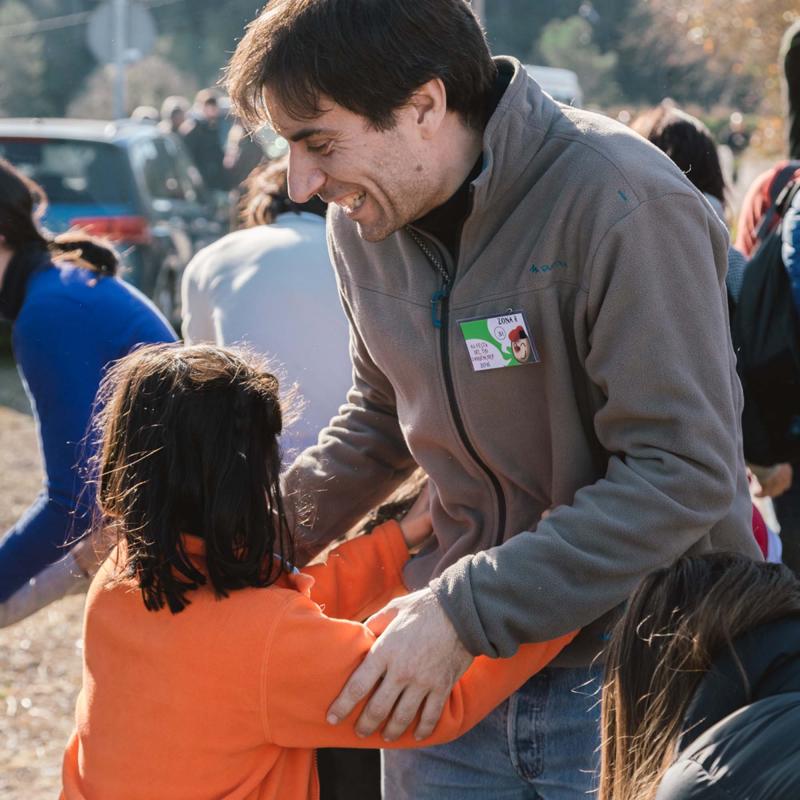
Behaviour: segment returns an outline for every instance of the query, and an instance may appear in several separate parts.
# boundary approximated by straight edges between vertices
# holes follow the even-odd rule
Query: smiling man
[[[308,557],[387,495],[418,462],[430,475],[434,538],[406,568],[405,581],[414,592],[373,619],[385,631],[330,709],[333,723],[377,686],[358,723],[364,733],[383,725],[385,738],[394,739],[414,720],[421,738],[431,731],[451,686],[475,655],[508,656],[522,643],[545,640],[579,627],[584,630],[567,651],[462,740],[446,746],[386,754],[386,798],[584,798],[593,785],[598,729],[596,661],[611,614],[646,572],[691,551],[721,548],[757,554],[749,529],[750,507],[740,443],[741,397],[728,338],[724,286],[728,237],[713,211],[666,157],[613,121],[553,102],[514,59],[491,57],[479,26],[464,0],[273,0],[244,36],[229,66],[229,91],[241,113],[252,123],[269,123],[290,142],[289,191],[298,203],[316,194],[329,203],[329,247],[350,325],[354,384],[339,414],[285,476],[298,534]]]

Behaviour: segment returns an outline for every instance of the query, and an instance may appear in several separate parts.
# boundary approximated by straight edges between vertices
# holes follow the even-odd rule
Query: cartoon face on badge
[[[516,360],[521,363],[525,363],[529,361],[532,353],[530,341],[524,328],[520,325],[509,332],[508,336],[511,343],[512,352]]]

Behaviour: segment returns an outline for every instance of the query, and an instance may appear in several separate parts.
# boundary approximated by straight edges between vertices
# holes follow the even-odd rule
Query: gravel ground
[[[64,746],[71,731],[75,698],[80,685],[82,596],[71,596],[10,627],[0,630],[0,789],[2,800],[42,800],[56,798],[60,789],[60,765]],[[36,495],[41,481],[41,465],[33,422],[27,402],[12,365],[0,364],[0,531],[6,530],[19,516]]]

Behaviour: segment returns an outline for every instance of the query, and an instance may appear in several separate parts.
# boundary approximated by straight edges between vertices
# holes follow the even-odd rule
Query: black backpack
[[[793,300],[789,277],[783,262],[780,221],[800,188],[800,180],[787,183],[759,227],[758,237],[760,241],[745,269],[741,292],[731,320],[732,337],[737,359],[737,370],[743,387],[745,404],[742,422],[745,458],[748,462],[760,465],[800,461],[800,322]]]

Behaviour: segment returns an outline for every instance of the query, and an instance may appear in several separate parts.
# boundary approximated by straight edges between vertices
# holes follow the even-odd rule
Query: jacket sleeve
[[[794,304],[796,309],[800,312],[800,192],[795,197],[782,222],[782,255],[784,264],[789,276]]]
[[[298,550],[296,562],[302,565],[386,498],[411,472],[416,466],[407,448],[397,416],[394,390],[387,378],[375,364],[361,335],[340,280],[340,295],[350,328],[350,353],[353,366],[353,384],[339,413],[320,434],[317,445],[303,452],[285,474],[283,483],[290,525],[294,528]],[[339,255],[329,236],[329,251],[340,274]]]
[[[728,516],[743,487],[744,466],[740,430],[742,400],[729,337],[724,283],[728,244],[724,229],[695,195],[676,194],[644,202],[608,230],[595,249],[584,309],[590,349],[585,360],[586,377],[603,399],[594,417],[595,436],[609,457],[604,477],[576,492],[571,506],[559,506],[533,530],[520,533],[499,546],[459,560],[431,585],[470,653],[509,656],[520,643],[545,640],[590,623],[623,602],[644,575],[684,554],[725,517],[735,541],[748,545],[749,519]]]
[[[286,605],[272,635],[262,686],[262,712],[266,739],[284,747],[417,747],[422,745],[412,737],[415,724],[396,742],[389,744],[383,741],[379,732],[363,739],[356,735],[354,725],[366,701],[362,702],[346,720],[335,726],[328,724],[326,718],[328,708],[375,641],[373,634],[361,624],[328,618],[309,598],[300,595]],[[424,741],[425,746],[452,740],[466,732],[530,677],[549,663],[572,638],[574,633],[554,641],[522,647],[515,657],[507,660],[477,659],[455,686],[432,736]]]
[[[369,534],[362,535],[344,543],[329,553],[326,562],[304,568],[303,572],[316,579],[311,591],[311,597],[325,612],[328,617],[362,620],[394,597],[406,592],[401,576],[402,568],[410,556],[398,522],[390,521],[377,527]]]
[[[73,542],[84,533],[94,499],[91,485],[84,482],[84,474],[92,448],[87,436],[90,415],[100,377],[91,343],[83,332],[85,325],[81,309],[77,304],[60,302],[48,298],[29,303],[15,324],[13,332],[14,352],[32,406],[35,410],[45,473],[44,485],[40,496],[0,541],[0,600],[5,600],[31,578],[64,555],[66,542]],[[53,320],[59,320],[61,335],[53,330]]]

